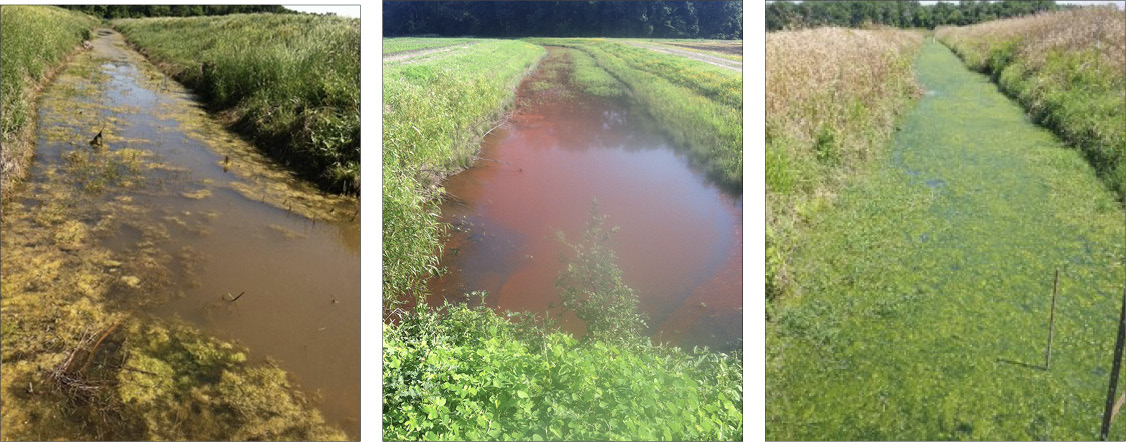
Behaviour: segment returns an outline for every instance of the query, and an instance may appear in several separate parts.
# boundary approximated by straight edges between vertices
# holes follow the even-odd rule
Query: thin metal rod
[[[1051,306],[1050,321],[1048,343],[1046,351],[1045,370],[1050,369],[1050,364],[1054,331],[1054,313],[1057,295],[1058,294],[1059,272],[1057,267],[1055,272],[1055,276]]]
[[[1107,441],[1111,421],[1113,417],[1113,404],[1119,377],[1120,370],[1124,359],[1123,353],[1126,348],[1126,290],[1124,290],[1117,336],[1115,346],[1107,398],[1101,430],[1101,440]]]

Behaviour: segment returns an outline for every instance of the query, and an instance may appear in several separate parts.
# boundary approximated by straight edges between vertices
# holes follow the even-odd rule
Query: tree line
[[[431,2],[409,1],[383,1],[384,36],[425,35],[497,37],[610,37],[742,39],[742,1],[528,1],[437,1]]]
[[[171,16],[179,17],[198,16],[210,16],[243,13],[258,13],[262,12],[277,13],[297,13],[278,5],[63,5],[59,7],[79,11],[97,17],[109,19]]]
[[[916,1],[839,1],[825,2],[805,1],[798,3],[786,1],[775,1],[766,5],[766,26],[769,31],[825,26],[858,27],[873,24],[909,28],[932,28],[945,25],[968,25],[996,19],[1028,15],[1063,8],[1052,1],[1006,1],[980,1],[940,2],[926,6]]]

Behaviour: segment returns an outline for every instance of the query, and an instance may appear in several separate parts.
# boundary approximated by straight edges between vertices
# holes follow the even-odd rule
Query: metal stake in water
[[[1052,346],[1054,331],[1054,312],[1058,290],[1059,274],[1058,267],[1055,272],[1053,292],[1051,307],[1049,332],[1048,343],[1046,351],[1045,370],[1050,369],[1050,365]]]

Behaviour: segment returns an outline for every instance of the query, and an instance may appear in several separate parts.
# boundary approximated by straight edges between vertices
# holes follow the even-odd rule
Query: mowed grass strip
[[[767,296],[774,299],[789,291],[789,259],[803,220],[832,201],[835,189],[866,166],[873,159],[883,155],[897,118],[921,92],[912,72],[912,60],[923,40],[922,33],[897,30],[855,30],[839,28],[821,28],[809,30],[772,32],[766,35],[766,140],[765,167],[767,196]]]
[[[1105,184],[1117,193],[1121,200],[1126,194],[1126,76],[1126,13],[1111,6],[1090,7],[1014,19],[1000,20],[960,28],[944,27],[937,31],[936,36],[954,50],[970,68],[990,73],[1007,93],[1017,98],[1037,122],[1050,128],[1071,145],[1081,150]]]
[[[631,46],[626,43],[601,39],[529,39],[538,43],[576,48],[591,56],[600,68],[627,87],[627,95],[660,123],[671,140],[688,151],[690,158],[711,177],[727,187],[741,191],[742,183],[742,76],[736,72],[680,56],[657,53],[648,49]]]
[[[409,51],[449,46],[476,41],[476,39],[464,38],[428,38],[401,37],[383,39],[382,55],[386,55]]]
[[[51,6],[23,6],[5,5],[0,8],[0,147],[0,166],[0,200],[8,200],[12,194],[13,184],[24,176],[33,152],[35,125],[35,97],[52,72],[85,40],[90,38],[92,29],[99,21],[87,15]]]
[[[514,97],[515,88],[523,77],[546,52],[542,47],[519,41],[486,40],[472,46],[417,60],[385,64],[383,75],[383,241],[383,283],[385,302],[392,303],[406,296],[422,296],[421,287],[426,278],[436,273],[442,229],[436,199],[440,193],[437,186],[445,176],[471,164],[478,150],[481,137],[503,118]]]
[[[260,147],[278,161],[301,173],[327,190],[345,193],[360,193],[360,19],[327,16],[264,14],[237,14],[217,17],[125,19],[113,22],[124,35],[164,71],[195,91],[215,110],[223,112],[236,128],[254,138]]]

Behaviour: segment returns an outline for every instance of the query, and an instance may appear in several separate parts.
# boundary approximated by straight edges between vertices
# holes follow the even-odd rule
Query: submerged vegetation
[[[34,152],[35,118],[34,104],[36,95],[55,69],[91,35],[91,30],[99,22],[91,17],[51,6],[30,6],[0,5],[0,169],[0,200],[6,201],[11,197],[14,186],[24,175]]]
[[[654,118],[674,143],[685,148],[694,162],[710,176],[725,186],[741,192],[743,168],[742,159],[742,78],[739,72],[678,56],[659,53],[643,48],[631,46],[622,41],[595,39],[530,39],[538,43],[576,48],[593,58],[597,65],[596,72],[604,72],[625,86],[626,95]],[[583,81],[581,73],[577,80]]]
[[[833,210],[808,211],[799,244],[788,261],[794,295],[772,302],[766,337],[766,437],[772,440],[1095,440],[1104,405],[1122,292],[1126,281],[1123,211],[1080,154],[1028,120],[1022,108],[999,92],[986,76],[970,71],[945,47],[934,41],[924,44],[914,66],[926,94],[904,115],[887,155],[871,171],[835,190]],[[1050,366],[1045,361],[1055,271],[1059,272],[1059,295],[1054,314],[1054,343]],[[1111,434],[1126,435],[1126,421],[1117,418]]]
[[[108,49],[114,43],[108,35],[94,43],[94,50],[81,52],[61,70],[38,100],[43,121],[38,134],[42,159],[24,191],[4,205],[0,239],[3,261],[0,278],[0,440],[278,440],[343,440],[349,436],[326,423],[313,403],[273,361],[259,362],[245,347],[209,336],[181,320],[153,318],[138,311],[183,295],[182,284],[192,286],[202,259],[199,251],[185,245],[178,251],[164,250],[159,244],[169,239],[168,221],[205,234],[206,225],[187,224],[185,211],[154,222],[158,210],[152,199],[169,196],[166,180],[186,170],[160,161],[151,141],[125,137],[128,117],[140,111],[138,106],[118,105],[106,97],[116,90],[103,68],[113,53],[123,65],[136,62],[136,56]],[[202,117],[185,103],[162,108],[162,117],[175,120]],[[118,250],[107,244],[127,228],[137,233],[135,247]],[[155,82],[153,73],[139,66],[132,80]],[[37,44],[4,35],[4,56],[9,56],[9,43]],[[100,143],[90,143],[90,135],[101,131],[105,131]],[[3,6],[4,25],[12,24],[9,7]],[[41,59],[27,62],[45,66]]]
[[[772,32],[766,35],[766,140],[765,167],[767,196],[766,275],[768,297],[774,299],[790,291],[791,255],[805,219],[832,202],[835,190],[876,158],[882,158],[898,118],[920,92],[912,71],[912,61],[924,38],[920,32],[892,30],[852,30],[837,28],[823,28],[813,30]]]
[[[989,73],[1005,92],[1015,97],[1036,121],[1050,128],[1071,145],[1081,150],[1104,182],[1122,198],[1126,197],[1126,58],[1126,13],[1112,6],[1083,8],[1016,19],[994,21],[961,28],[940,28],[935,35],[948,45],[972,68]]]
[[[278,161],[301,173],[327,190],[344,193],[360,193],[360,20],[340,17],[283,14],[236,14],[217,17],[127,19],[114,22],[115,26],[154,63],[177,80],[194,90],[237,129],[255,139],[257,145]]]

